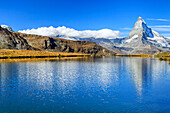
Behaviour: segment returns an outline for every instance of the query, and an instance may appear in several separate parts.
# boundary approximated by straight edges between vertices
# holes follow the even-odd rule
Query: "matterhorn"
[[[165,51],[169,52],[170,50],[170,39],[168,38],[166,38],[157,32],[148,27],[145,21],[140,17],[139,17],[132,30],[129,34],[129,36],[121,39],[116,39],[112,41],[112,46],[113,46],[120,50],[122,53],[127,54],[153,54],[157,52]],[[116,41],[116,40],[120,40],[121,41]],[[108,47],[109,49],[109,46],[105,46]]]
[[[170,46],[164,37],[160,34],[148,27],[144,20],[140,17],[139,16],[138,20],[135,25],[133,29],[129,34],[129,36],[125,41],[125,43],[133,43],[135,42],[139,44],[139,43],[146,44],[152,44],[159,47],[170,47]]]

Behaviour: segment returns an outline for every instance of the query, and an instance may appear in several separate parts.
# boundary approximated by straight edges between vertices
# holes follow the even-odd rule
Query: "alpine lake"
[[[87,113],[94,112],[118,112],[120,113],[125,112],[136,113],[170,112],[170,66],[168,61],[161,61],[153,58],[131,57],[105,57],[101,58],[89,58],[67,59],[34,60],[28,60],[20,62],[21,61],[12,62],[0,61],[0,113],[42,113],[71,112],[83,112]]]

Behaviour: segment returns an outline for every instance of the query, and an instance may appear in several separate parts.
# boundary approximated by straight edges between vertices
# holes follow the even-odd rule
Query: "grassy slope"
[[[152,57],[152,54],[134,54],[122,55],[118,54],[115,56],[119,56],[132,57]]]
[[[170,61],[170,53],[168,52],[162,52],[154,54],[154,57],[159,58],[161,60]]]
[[[27,41],[30,46],[43,51],[47,50],[48,51],[57,51],[71,53],[69,52],[76,53],[81,53],[90,54],[94,56],[112,56],[116,54],[114,52],[107,49],[93,42],[87,41],[80,41],[70,40],[59,38],[43,36],[39,35],[27,34],[17,32],[13,32],[13,34],[14,34],[27,40]]]
[[[0,49],[0,57],[1,59],[12,58],[38,58],[53,57],[78,57],[91,56],[87,54],[72,53],[68,53],[54,52],[39,51],[27,50],[16,50],[12,49],[14,50],[8,49]]]

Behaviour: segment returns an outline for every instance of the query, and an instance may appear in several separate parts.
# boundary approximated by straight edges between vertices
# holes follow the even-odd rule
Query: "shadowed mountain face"
[[[75,41],[63,39],[49,37],[36,35],[24,34],[16,32],[11,31],[6,28],[4,28],[0,27],[0,49],[16,49],[35,50],[40,50],[45,51],[43,50],[50,51],[59,52],[78,53],[83,53],[90,54],[95,56],[97,55],[106,56],[110,56],[116,54],[113,52],[108,50],[97,44],[93,42],[85,41]]]

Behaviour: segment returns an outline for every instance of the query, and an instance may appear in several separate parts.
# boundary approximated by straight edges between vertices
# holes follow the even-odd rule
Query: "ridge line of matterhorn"
[[[123,54],[154,54],[154,53],[163,51],[170,52],[170,39],[166,38],[157,32],[148,27],[145,21],[140,17],[139,17],[128,37],[122,38],[120,43],[113,43],[113,46],[120,50]],[[114,42],[115,42],[119,39],[115,39]]]
[[[122,42],[126,44],[130,43],[128,44],[132,43],[145,44],[149,44],[154,45],[158,47],[170,47],[169,43],[166,41],[165,37],[160,34],[157,32],[148,27],[145,21],[140,17],[139,17],[132,30],[129,34],[130,35],[126,38],[124,38],[126,39]]]

